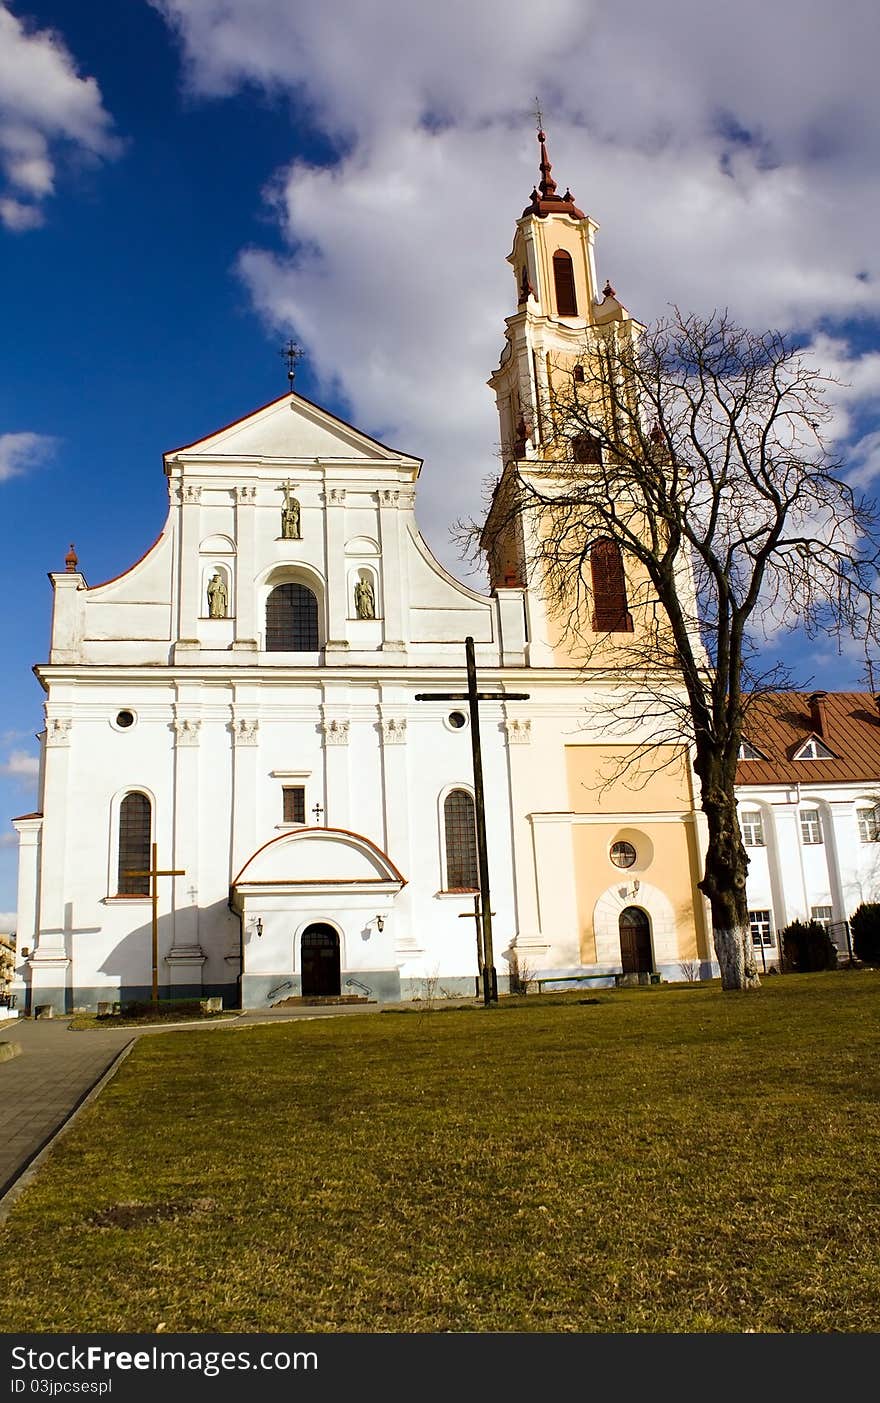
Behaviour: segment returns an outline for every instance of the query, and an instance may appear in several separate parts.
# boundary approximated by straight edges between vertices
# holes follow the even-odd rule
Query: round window
[[[613,843],[610,850],[610,857],[613,864],[620,868],[629,868],[636,862],[636,851],[633,845],[627,842],[622,841]]]
[[[115,718],[117,726],[122,729],[126,729],[132,726],[135,720],[134,714],[128,710],[121,710]]]
[[[454,711],[448,715],[448,724],[454,729],[460,729],[466,725],[466,716],[461,711]]]

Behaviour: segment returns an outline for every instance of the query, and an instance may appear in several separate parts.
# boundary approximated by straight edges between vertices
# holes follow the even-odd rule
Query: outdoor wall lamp
[[[261,917],[257,916],[255,923],[255,927],[256,934],[258,938],[262,936],[263,932],[263,925]]]
[[[375,918],[375,922],[378,930],[381,933],[384,929],[385,922],[383,916],[378,913]]]
[[[633,894],[637,895],[640,888],[640,883],[638,879],[635,879],[633,883]]]

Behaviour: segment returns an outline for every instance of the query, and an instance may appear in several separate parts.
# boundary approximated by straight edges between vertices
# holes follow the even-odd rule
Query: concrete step
[[[289,1007],[364,1004],[377,1002],[361,995],[336,995],[334,996],[290,996],[272,1005],[274,1009]]]

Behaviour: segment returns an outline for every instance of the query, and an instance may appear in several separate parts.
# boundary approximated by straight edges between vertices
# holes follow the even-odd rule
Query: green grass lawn
[[[0,1269],[5,1331],[345,1331],[788,1332],[877,1331],[880,1293],[880,1214],[877,1200],[879,971],[771,978],[755,995],[724,995],[715,985],[605,991],[590,1002],[527,999],[517,1006],[367,1016],[202,1033],[183,1031],[142,1039],[94,1105],[84,1112],[19,1201],[6,1226]]]

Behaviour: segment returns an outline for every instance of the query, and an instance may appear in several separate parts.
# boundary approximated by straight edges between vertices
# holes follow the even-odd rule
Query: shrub
[[[852,915],[850,922],[855,957],[869,964],[880,964],[880,903],[862,903]]]
[[[802,973],[837,968],[837,949],[823,924],[812,920],[808,922],[794,921],[782,931],[783,966],[786,971]]]

